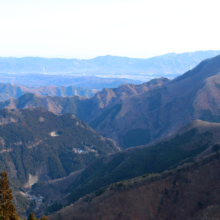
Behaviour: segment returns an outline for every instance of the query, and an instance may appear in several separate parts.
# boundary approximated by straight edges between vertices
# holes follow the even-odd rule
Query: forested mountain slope
[[[174,170],[165,172],[159,175],[155,174],[140,177],[126,181],[116,183],[104,188],[98,193],[93,193],[82,198],[77,202],[69,206],[50,216],[52,220],[62,218],[63,220],[72,219],[82,220],[111,219],[131,220],[135,219],[140,220],[172,220],[176,219],[181,220],[196,220],[219,219],[220,213],[220,206],[219,202],[220,196],[220,161],[219,152],[202,160],[194,163],[184,165]]]
[[[109,184],[151,173],[159,173],[185,163],[210,154],[217,149],[220,148],[219,141],[220,124],[204,122],[199,120],[189,124],[166,140],[153,144],[135,148],[131,148],[121,152],[105,156],[91,163],[83,170],[79,173],[76,173],[66,179],[61,180],[60,184],[56,182],[47,182],[44,186],[36,187],[32,190],[32,193],[37,194],[41,194],[47,198],[53,198],[53,203],[47,208],[46,213],[51,213],[62,208],[62,207],[75,202],[82,197],[92,192],[101,193],[100,188],[104,187]],[[47,200],[45,203],[44,210],[47,206]]]
[[[66,113],[70,112],[91,125],[97,132],[106,137],[114,139],[118,145],[124,148],[145,144],[159,139],[165,137],[193,120],[199,119],[214,122],[220,121],[220,66],[220,56],[203,61],[198,66],[170,82],[165,78],[160,78],[141,85],[130,85],[126,84],[114,89],[104,89],[91,98],[87,99],[76,97],[65,98],[59,97],[41,97],[28,94],[23,96],[16,100],[9,100],[0,103],[0,108],[13,108],[44,107],[56,113]]]
[[[34,109],[16,110],[11,110],[5,109],[0,111],[0,165],[6,167],[12,185],[17,188],[20,187],[28,187],[41,180],[47,181],[49,179],[54,179],[64,177],[72,172],[80,169],[99,157],[111,153],[116,152],[120,150],[112,140],[104,138],[93,130],[85,123],[76,118],[74,115],[68,114],[58,116],[45,109],[35,108]]]

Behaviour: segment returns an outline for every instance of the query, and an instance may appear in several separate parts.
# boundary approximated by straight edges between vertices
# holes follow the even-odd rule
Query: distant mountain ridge
[[[57,75],[39,74],[27,73],[29,74],[16,74],[0,73],[0,83],[8,83],[10,84],[24,86],[33,87],[52,86],[50,85],[57,86],[64,86],[69,87],[67,86],[82,87],[88,89],[97,89],[99,90],[105,88],[112,88],[117,87],[125,83],[136,84],[141,83],[141,81],[139,80],[135,80],[123,78],[107,78],[92,76],[81,76],[65,75],[61,74]]]
[[[23,86],[8,84],[4,83],[0,83],[0,101],[2,101],[13,98],[17,98],[26,93],[34,93],[34,94],[46,96],[46,95],[64,97],[73,96],[75,95],[88,97],[92,97],[99,90],[93,89],[87,89],[70,86],[67,87],[63,86],[56,86],[50,85],[52,86],[32,87],[33,88]]]
[[[131,58],[125,57],[109,56],[102,56],[91,59],[72,59],[50,58],[31,57],[17,58],[11,57],[3,58],[5,57],[0,58],[0,73],[39,73],[62,74],[75,74],[80,75],[84,74],[89,75],[97,75],[101,76],[106,75],[118,75],[116,76],[125,75],[134,75],[147,78],[148,76],[149,80],[153,75],[153,78],[162,76],[167,77],[174,77],[185,72],[190,69],[196,66],[198,63],[207,58],[213,57],[220,54],[220,51],[198,51],[194,52],[189,52],[178,54],[172,53],[146,59]]]
[[[31,93],[27,93],[16,99],[11,99],[0,103],[0,122],[0,154],[1,158],[0,163],[5,164],[14,185],[33,187],[30,193],[43,195],[45,199],[40,209],[35,210],[37,215],[45,213],[49,214],[58,210],[55,219],[63,219],[65,215],[74,219],[89,219],[88,215],[92,215],[92,219],[103,218],[109,215],[114,219],[147,219],[151,220],[164,219],[177,219],[178,213],[181,219],[200,220],[201,214],[214,210],[219,214],[219,183],[219,156],[220,144],[219,140],[220,124],[220,54],[218,56],[204,60],[199,65],[173,80],[165,78],[157,78],[141,85],[129,84],[124,84],[116,88],[106,88],[98,92],[91,98],[75,96],[71,97],[43,96]],[[157,180],[147,177],[153,173],[160,173],[183,165],[189,162],[195,163],[171,172],[156,176]],[[38,173],[47,174],[52,181],[40,177],[36,182],[32,181]],[[127,192],[131,193],[127,200],[123,200],[122,194]],[[190,203],[190,213],[182,211]],[[150,184],[143,185],[145,177],[152,184],[146,189]],[[148,196],[141,200],[145,192],[152,200],[152,204],[148,200]],[[142,201],[153,206],[148,206],[146,215],[146,208]],[[61,207],[75,203],[65,210]],[[140,206],[143,216],[136,212]],[[196,159],[203,159],[199,167]],[[207,187],[213,183],[210,189],[215,189],[214,193]],[[112,140],[105,137],[115,139],[117,146]],[[133,199],[140,202],[132,204]],[[208,159],[203,158],[213,153]],[[122,151],[117,145],[126,149]],[[88,122],[92,129],[83,121]],[[74,212],[69,216],[73,207]],[[209,175],[208,170],[213,168]],[[128,181],[124,181],[132,178],[137,178]],[[35,161],[33,167],[31,161]],[[195,191],[197,195],[193,197]]]
[[[85,121],[103,136],[114,139],[119,146],[125,148],[142,145],[165,137],[193,120],[199,119],[211,122],[220,122],[220,57],[220,55],[203,61],[196,67],[171,81],[165,78],[155,79],[140,85],[132,85],[126,84],[114,89],[104,89],[91,98],[87,99],[78,97],[62,98],[64,97],[41,97],[29,94],[23,96],[15,100],[9,100],[0,103],[0,108],[15,108],[44,107],[55,113],[70,113],[75,115]]]
[[[97,118],[98,121],[100,121],[99,117],[103,114],[105,114],[105,110],[110,113],[113,109],[114,112],[117,108],[119,109],[122,102],[129,97],[133,96],[146,91],[152,90],[166,84],[170,82],[170,80],[166,78],[161,78],[157,79],[154,79],[146,83],[141,84],[137,85],[133,84],[123,84],[117,88],[109,89],[106,88],[101,91],[97,92],[94,97],[90,98],[81,97],[77,96],[69,97],[62,97],[42,96],[31,93],[27,93],[16,99],[12,99],[0,102],[0,109],[4,108],[15,109],[20,109],[32,107],[42,107],[46,108],[50,111],[59,114],[70,113],[75,115],[86,122],[90,122]]]

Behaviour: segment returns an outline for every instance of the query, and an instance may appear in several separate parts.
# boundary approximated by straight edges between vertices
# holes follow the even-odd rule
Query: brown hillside
[[[200,119],[212,122],[220,122],[220,56],[215,57],[202,62],[202,63],[192,70],[168,84],[159,88],[135,95],[129,97],[123,101],[119,111],[115,113],[112,112],[105,116],[103,120],[99,120],[95,119],[91,124],[98,132],[105,136],[113,138],[120,146],[127,147],[138,145],[138,140],[143,139],[142,145],[144,144],[166,136],[193,120]],[[133,143],[126,144],[131,136],[133,139]]]
[[[161,78],[157,79],[154,79],[149,82],[138,85],[130,84],[124,84],[118,88],[112,89],[106,89],[106,88],[99,92],[93,97],[89,99],[84,97],[80,97],[76,96],[72,97],[61,97],[41,96],[44,95],[50,95],[54,96],[56,91],[58,90],[58,87],[53,86],[43,87],[36,89],[28,90],[25,92],[32,92],[36,94],[27,93],[16,99],[12,99],[0,102],[0,108],[19,109],[27,108],[32,107],[43,107],[54,113],[60,114],[63,113],[69,113],[74,114],[81,119],[87,122],[89,122],[95,119],[100,116],[103,112],[108,111],[112,111],[111,107],[119,104],[125,99],[133,95],[134,95],[157,88],[169,82],[168,78]],[[60,92],[59,92],[60,96],[65,96]]]
[[[147,177],[144,176],[127,181],[114,184],[100,191],[100,195],[91,194],[82,198],[77,202],[69,206],[50,216],[50,219],[54,220],[59,219],[67,220],[71,219],[84,220],[90,220],[103,219],[108,220],[112,219],[123,220],[176,220],[216,220],[220,219],[220,162],[219,155],[215,154],[193,164],[184,165],[173,171],[166,172],[160,175],[151,175]]]
[[[197,119],[212,122],[220,122],[220,56],[202,61],[198,66],[172,81],[164,78],[156,79],[141,85],[123,85],[115,89],[104,89],[93,97],[88,99],[73,97],[69,98],[53,97],[42,98],[40,97],[30,97],[24,96],[12,101],[7,101],[0,103],[0,108],[23,108],[40,106],[45,107],[51,111],[58,113],[70,113],[75,115],[86,122],[101,135],[114,139],[118,145],[124,148],[143,145],[168,136],[190,122]]]
[[[39,194],[51,200],[49,207],[46,201],[44,205],[38,213],[52,213],[59,210],[63,207],[75,202],[80,198],[92,192],[98,193],[101,192],[99,189],[108,185],[128,179],[134,178],[138,176],[154,173],[160,173],[188,162],[193,161],[208,155],[220,147],[219,140],[220,124],[205,122],[198,120],[189,124],[165,140],[149,145],[130,148],[121,152],[108,155],[100,158],[94,161],[85,168],[79,172],[70,174],[70,176],[57,180],[50,181],[42,186],[36,187],[30,192],[33,194]]]

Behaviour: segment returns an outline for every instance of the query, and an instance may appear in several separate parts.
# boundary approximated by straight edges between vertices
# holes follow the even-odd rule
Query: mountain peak
[[[172,84],[180,81],[185,80],[192,77],[196,79],[197,80],[201,80],[217,74],[220,72],[220,55],[217,56],[213,58],[209,58],[205,60],[204,60],[196,66],[196,67],[173,80]]]

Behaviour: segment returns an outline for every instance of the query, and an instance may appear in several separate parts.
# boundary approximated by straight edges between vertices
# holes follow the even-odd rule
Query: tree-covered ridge
[[[117,146],[110,140],[103,138],[86,124],[75,117],[74,115],[68,114],[58,116],[44,109],[36,108],[35,109],[13,110],[4,109],[0,111],[0,164],[1,166],[5,165],[8,171],[11,182],[16,187],[21,186],[28,181],[30,175],[37,175],[38,180],[54,179],[63,177],[74,171],[82,168],[95,159],[100,156],[115,152],[119,150]]]
[[[125,219],[154,220],[162,219],[167,220],[215,220],[219,219],[220,213],[220,187],[219,183],[220,179],[220,162],[219,151],[200,160],[190,163],[185,164],[169,171],[166,171],[161,174],[154,174],[144,175],[128,180],[114,183],[88,195],[85,196],[76,202],[49,216],[51,220],[59,219],[59,215],[64,220],[72,219],[76,220],[99,219]]]
[[[198,120],[188,125],[168,139],[162,141],[155,144],[133,148],[120,152],[102,157],[88,165],[72,182],[63,194],[68,196],[64,196],[65,200],[61,200],[48,207],[47,213],[51,213],[62,208],[62,207],[75,202],[82,197],[92,192],[98,195],[102,192],[104,187],[112,183],[121,181],[143,175],[154,173],[160,173],[168,169],[171,169],[181,164],[188,162],[194,161],[194,159],[210,153],[219,148],[218,141],[218,137],[220,130],[220,124],[204,122]],[[42,187],[37,187],[33,189],[34,194],[44,191],[46,196],[50,196],[46,189],[57,186],[49,183]]]

